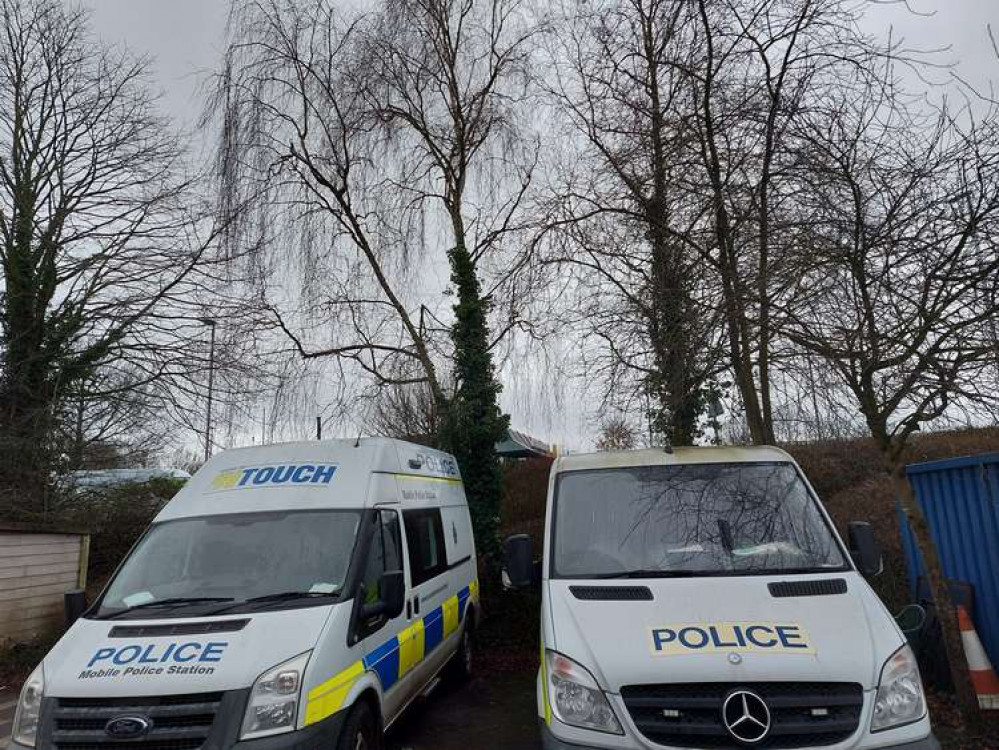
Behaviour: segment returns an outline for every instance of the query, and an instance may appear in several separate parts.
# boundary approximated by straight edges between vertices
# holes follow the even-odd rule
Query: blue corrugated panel
[[[994,665],[999,665],[999,452],[984,455],[916,464],[907,467],[906,472],[915,490],[918,501],[928,519],[946,576],[950,579],[969,582],[974,588],[974,617],[976,628]],[[917,575],[921,575],[922,567],[912,532],[902,523],[902,538],[912,591],[915,596]]]

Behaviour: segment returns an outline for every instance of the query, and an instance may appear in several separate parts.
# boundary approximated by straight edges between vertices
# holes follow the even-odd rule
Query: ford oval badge
[[[135,739],[144,736],[152,727],[152,722],[148,717],[137,715],[125,715],[115,717],[109,720],[105,726],[105,733],[110,737],[116,739]]]

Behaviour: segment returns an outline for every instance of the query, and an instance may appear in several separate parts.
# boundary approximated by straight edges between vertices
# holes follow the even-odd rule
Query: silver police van
[[[537,681],[537,707],[545,750],[692,748],[794,748],[936,750],[916,660],[901,631],[863,576],[880,573],[881,559],[868,524],[851,524],[849,551],[797,464],[781,449],[761,448],[685,448],[564,456],[553,464],[550,481],[541,569],[534,566],[530,537],[519,535],[506,541],[507,583],[519,587],[541,581],[541,664]]]
[[[221,750],[232,747],[265,750],[326,747],[365,750],[381,747],[382,733],[414,699],[432,688],[443,671],[465,679],[472,669],[472,635],[479,612],[475,546],[463,486],[455,460],[446,454],[386,438],[285,444],[228,451],[211,459],[160,512],[95,603],[81,616],[35,670],[23,688],[15,719],[11,749],[66,750]]]

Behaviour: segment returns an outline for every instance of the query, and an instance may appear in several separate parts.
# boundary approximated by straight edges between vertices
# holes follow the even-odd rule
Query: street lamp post
[[[205,437],[205,462],[211,457],[212,406],[213,398],[214,362],[216,320],[209,318],[200,318],[199,321],[210,328],[209,378],[208,383],[207,410]]]

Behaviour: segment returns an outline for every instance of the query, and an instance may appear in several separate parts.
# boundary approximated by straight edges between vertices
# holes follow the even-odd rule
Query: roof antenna
[[[361,433],[359,433],[356,439],[354,446],[355,448],[359,447],[361,439]]]

